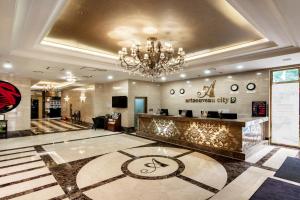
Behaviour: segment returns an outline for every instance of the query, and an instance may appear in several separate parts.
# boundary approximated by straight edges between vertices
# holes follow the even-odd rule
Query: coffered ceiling
[[[300,1],[294,0],[169,0],[161,1],[153,0],[31,0],[0,0],[0,64],[9,61],[14,65],[12,69],[6,69],[0,66],[0,73],[6,73],[12,76],[20,76],[35,79],[61,82],[67,71],[71,71],[80,83],[102,83],[127,79],[146,80],[139,76],[133,76],[123,72],[116,54],[122,45],[129,45],[133,40],[143,42],[152,33],[160,39],[173,41],[175,46],[185,48],[187,55],[184,67],[185,79],[223,74],[230,74],[238,72],[270,68],[300,63],[300,16],[298,10],[300,6]],[[166,81],[182,79],[178,73],[167,77]],[[212,69],[210,74],[203,73],[208,69]],[[236,66],[243,66],[239,70]]]
[[[171,41],[175,46],[184,48],[187,53],[192,53],[198,51],[217,49],[251,42],[262,39],[264,37],[256,31],[230,4],[223,0],[170,0],[166,1],[158,0],[149,0],[145,1],[137,0],[71,0],[67,1],[51,29],[49,31],[44,40],[50,42],[62,44],[83,49],[96,50],[101,50],[116,54],[122,46],[129,47],[134,43],[140,43],[145,41],[150,35],[155,36],[161,40],[166,41]]]

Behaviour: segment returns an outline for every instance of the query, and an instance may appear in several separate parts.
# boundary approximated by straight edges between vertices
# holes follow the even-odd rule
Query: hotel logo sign
[[[214,80],[212,84],[209,86],[203,86],[203,90],[201,92],[197,92],[197,94],[198,98],[202,98],[206,97],[206,96],[211,98],[214,97],[215,97],[215,93],[214,92],[216,80]]]
[[[203,87],[202,91],[197,92],[197,97],[199,98],[192,98],[186,99],[186,103],[222,103],[226,104],[231,103],[236,103],[236,97],[229,97],[231,98],[225,97],[217,97],[215,96],[215,92],[216,80],[214,80],[208,87],[207,85],[203,86]]]

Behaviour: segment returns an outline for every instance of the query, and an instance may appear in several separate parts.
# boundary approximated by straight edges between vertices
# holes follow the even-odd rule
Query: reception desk
[[[267,130],[268,117],[258,118],[223,119],[201,118],[191,118],[176,116],[168,116],[144,114],[139,114],[137,135],[148,138],[195,149],[207,151],[243,160],[254,152],[260,145],[263,141],[264,135]]]

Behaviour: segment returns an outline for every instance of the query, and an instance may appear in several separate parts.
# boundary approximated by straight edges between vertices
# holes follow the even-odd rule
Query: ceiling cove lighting
[[[43,40],[42,42],[41,40],[41,45],[43,45],[58,48],[69,50],[81,53],[83,53],[96,56],[108,58],[116,60],[118,59],[118,57],[105,52],[98,52],[79,48],[66,45],[56,43]]]
[[[134,44],[131,48],[129,53],[126,47],[123,47],[121,51],[119,51],[119,56],[122,68],[129,73],[138,74],[144,77],[152,78],[153,79],[177,72],[182,70],[185,58],[185,53],[181,47],[176,52],[175,50],[170,42],[166,42],[163,44],[154,37],[149,37],[145,45],[142,46]]]
[[[209,56],[216,55],[218,54],[227,52],[235,50],[249,47],[265,43],[269,41],[267,38],[263,38],[263,39],[238,45],[236,45],[222,49],[212,50],[206,50],[188,54],[186,58],[186,61],[189,61],[202,58]]]
[[[11,63],[7,61],[8,62],[4,62],[3,64],[3,68],[7,69],[11,69],[13,67],[12,63]]]

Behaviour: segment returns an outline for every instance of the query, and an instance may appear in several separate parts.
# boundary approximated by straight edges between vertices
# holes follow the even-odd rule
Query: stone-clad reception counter
[[[208,151],[227,156],[244,160],[247,157],[253,153],[258,146],[262,143],[267,127],[268,117],[260,118],[223,119],[201,118],[191,118],[176,116],[148,115],[150,114],[139,114],[137,135],[148,138],[196,149]]]

